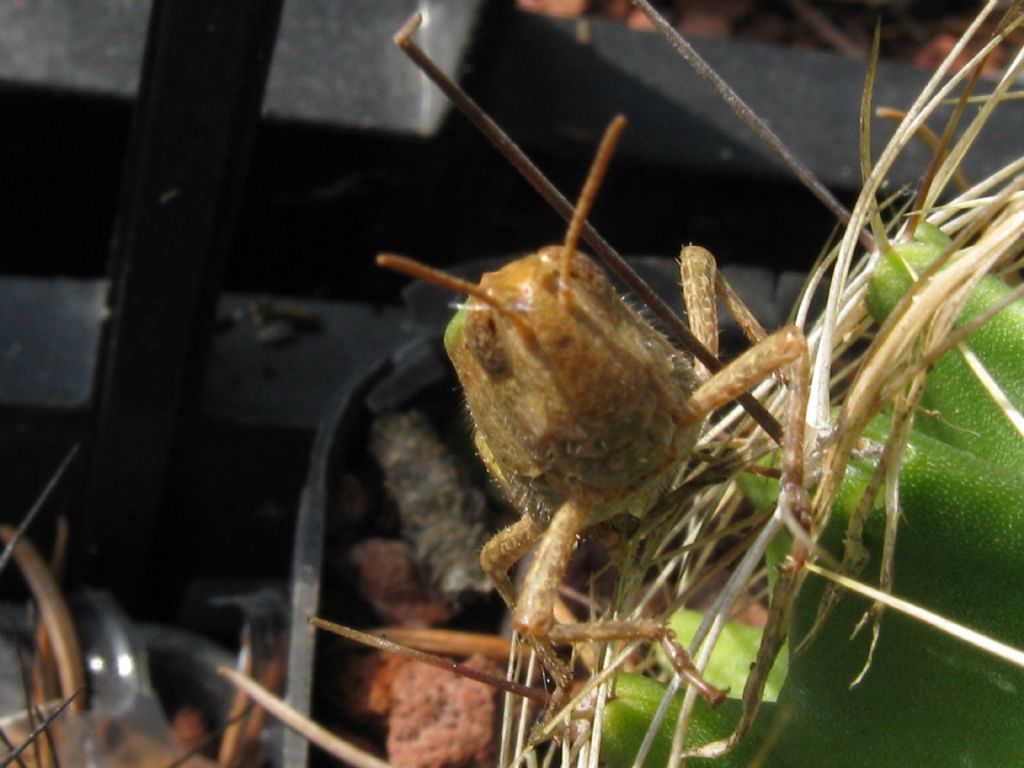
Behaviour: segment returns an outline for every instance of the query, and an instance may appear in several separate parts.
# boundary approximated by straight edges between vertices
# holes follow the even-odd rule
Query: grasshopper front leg
[[[513,627],[517,632],[534,638],[547,638],[553,623],[554,604],[559,587],[564,579],[577,538],[587,521],[587,509],[581,505],[567,500],[557,509],[541,539],[530,565],[522,590],[513,609]]]

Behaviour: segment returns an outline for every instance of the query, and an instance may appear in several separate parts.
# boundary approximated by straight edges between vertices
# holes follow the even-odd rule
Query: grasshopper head
[[[476,429],[476,443],[487,465],[516,501],[543,517],[568,496],[592,505],[601,517],[621,512],[643,514],[670,471],[690,453],[695,430],[677,427],[674,417],[693,389],[695,380],[688,360],[619,297],[602,270],[578,252],[566,267],[562,246],[551,246],[483,276],[478,289],[487,299],[472,295],[452,321],[445,335],[445,344],[463,388]]]

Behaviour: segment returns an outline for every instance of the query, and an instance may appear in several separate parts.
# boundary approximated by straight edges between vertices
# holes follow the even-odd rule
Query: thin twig
[[[0,740],[7,749],[9,753],[13,753],[16,748],[2,727],[0,727]],[[17,761],[19,768],[28,768],[22,757],[18,756],[13,758],[9,756],[5,758],[3,765],[5,766],[15,760]]]
[[[62,479],[67,469],[77,454],[80,446],[76,444],[67,454],[13,534],[0,557],[0,574],[4,571],[17,545]]]
[[[53,712],[37,725],[24,741],[11,753],[5,756],[0,768],[3,768],[15,760],[19,760],[20,756],[29,745],[33,744],[38,737],[46,731],[49,727],[69,706],[85,689],[84,685],[72,694]]]

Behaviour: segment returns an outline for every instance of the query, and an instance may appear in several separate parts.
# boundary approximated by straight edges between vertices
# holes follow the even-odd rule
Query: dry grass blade
[[[297,712],[283,701],[255,682],[234,670],[221,667],[216,671],[245,693],[259,706],[332,756],[355,768],[392,768],[388,763],[348,742],[313,722],[307,717]]]
[[[846,396],[838,422],[842,425],[824,461],[824,479],[815,502],[821,514],[816,518],[822,528],[827,522],[829,509],[853,446],[866,425],[920,370],[914,363],[919,357],[926,356],[952,332],[952,326],[971,292],[981,279],[1006,258],[1024,224],[1024,206],[1013,202],[983,233],[977,243],[944,269],[940,270],[946,260],[940,259],[923,275],[881,328],[865,354],[859,371]],[[1010,200],[1023,182],[1017,181],[1008,186],[988,209],[989,217],[995,217],[1000,210],[1000,204]],[[920,339],[930,339],[922,349],[914,351]]]
[[[452,656],[468,656],[479,654],[496,661],[503,662],[507,660],[512,646],[511,642],[504,638],[490,635],[434,628],[422,628],[393,626],[374,629],[373,635],[416,650],[428,653],[440,653]]]
[[[917,221],[926,216],[955,239],[949,249],[923,273],[874,335],[856,365],[853,380],[840,399],[841,409],[817,473],[822,477],[815,500],[816,530],[823,531],[852,450],[868,422],[893,403],[893,425],[877,468],[865,494],[865,501],[852,517],[846,539],[847,552],[834,584],[860,583],[853,579],[865,562],[859,543],[860,522],[867,515],[869,503],[884,481],[886,521],[879,589],[860,584],[874,595],[886,595],[891,588],[899,504],[899,476],[902,451],[909,437],[910,418],[923,391],[928,369],[946,352],[956,347],[1012,424],[1017,425],[1022,419],[981,364],[963,342],[986,320],[1021,295],[1016,291],[959,330],[953,328],[970,295],[983,277],[1012,262],[1021,247],[1019,236],[1024,226],[1024,210],[1019,201],[1023,181],[1019,176],[1020,160],[960,194],[948,207],[935,207],[946,186],[955,182],[964,155],[1024,67],[1024,52],[1019,52],[980,111],[947,153],[953,130],[984,57],[1011,30],[1022,23],[1019,16],[1008,23],[972,59],[963,96],[955,102],[958,108],[938,143],[939,151],[906,229],[912,235]],[[836,354],[824,340],[840,335],[838,318],[844,310],[862,305],[864,278],[872,274],[877,254],[868,254],[848,271],[856,279],[842,280],[837,267],[830,294],[830,307],[836,306],[836,315],[827,315],[821,334],[811,333],[819,345],[815,370],[818,416],[827,425],[831,371],[827,361]],[[909,140],[910,132],[926,131],[923,121],[943,102],[951,84],[933,90],[932,83],[907,113],[902,125],[869,176],[853,217],[870,218],[881,174]],[[827,618],[838,596],[838,586],[826,590],[815,625],[805,642],[812,638]],[[873,619],[873,636],[865,671],[878,638],[881,608],[893,604],[880,598],[864,617]],[[849,236],[840,247],[840,261],[853,255]],[[977,21],[960,44],[964,45],[977,26]],[[994,10],[990,2],[978,19]],[[928,611],[907,612],[921,619]]]
[[[851,220],[838,249],[822,321],[816,329],[818,335],[816,355],[813,360],[810,404],[808,422],[816,431],[827,433],[831,430],[830,397],[831,366],[842,309],[860,298],[848,294],[860,229],[868,223],[877,211],[876,196],[896,160],[928,117],[967,76],[969,69],[964,69],[945,80],[955,60],[982,26],[985,19],[997,9],[998,2],[991,0],[985,6],[926,85],[874,165],[853,208]],[[994,40],[984,50],[985,54],[998,43]]]
[[[874,600],[977,648],[1024,669],[1024,650],[1013,647],[980,633],[913,603],[901,599],[893,595],[814,564],[806,564],[807,570],[832,581],[846,589]]]
[[[0,573],[3,573],[19,542],[32,524],[34,520],[62,479],[78,452],[79,446],[75,444],[65,457],[6,544],[0,559]]]

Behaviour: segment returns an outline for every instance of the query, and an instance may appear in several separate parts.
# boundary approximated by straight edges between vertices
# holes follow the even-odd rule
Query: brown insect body
[[[583,254],[573,254],[567,281],[562,280],[563,246],[550,246],[482,277],[479,287],[494,303],[471,297],[449,326],[444,342],[463,388],[475,428],[475,442],[483,460],[518,510],[545,528],[554,512],[567,500],[587,509],[587,526],[623,514],[641,517],[655,504],[693,448],[700,426],[684,418],[690,396],[699,383],[690,361],[618,295],[603,271]]]
[[[725,694],[704,681],[683,650],[675,647],[672,632],[660,622],[641,619],[556,623],[555,604],[577,540],[590,527],[615,518],[641,518],[662,501],[692,452],[706,416],[748,392],[768,375],[807,354],[800,329],[791,326],[767,337],[751,324],[741,324],[758,343],[724,368],[706,348],[718,344],[714,294],[740,302],[715,269],[713,257],[702,248],[684,247],[681,257],[694,344],[713,376],[697,375],[691,361],[617,294],[604,272],[575,249],[624,121],[620,115],[608,126],[570,222],[564,245],[546,247],[472,283],[397,255],[379,254],[378,263],[469,297],[446,331],[445,345],[463,388],[474,425],[477,450],[522,517],[492,537],[481,550],[480,563],[512,610],[512,627],[528,640],[557,687],[549,708],[553,714],[564,701],[573,679],[572,668],[558,657],[554,646],[592,641],[643,640],[658,642],[669,652],[677,671],[714,704]],[[800,452],[789,451],[783,487],[799,486]],[[535,551],[519,590],[507,574],[531,549]],[[803,446],[798,413],[794,408],[789,426],[796,446]],[[397,36],[406,50],[417,51],[407,38],[414,25]]]

